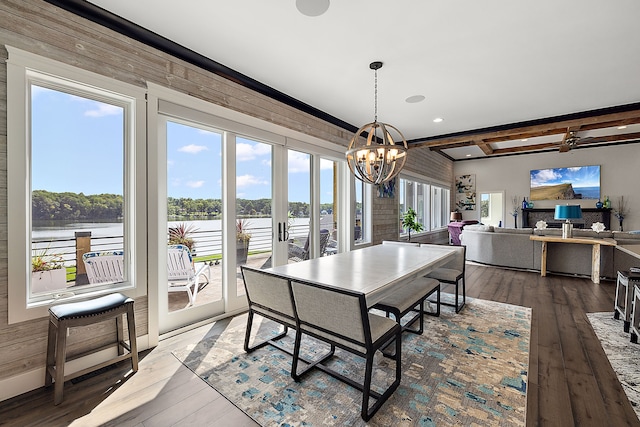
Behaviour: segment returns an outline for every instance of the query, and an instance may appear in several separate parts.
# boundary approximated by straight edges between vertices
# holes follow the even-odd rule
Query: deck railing
[[[48,239],[33,239],[32,246],[32,256],[36,256],[46,250],[47,254],[55,254],[61,256],[68,271],[68,281],[74,281],[77,268],[82,261],[82,254],[91,251],[123,250],[124,244],[123,236],[92,237],[89,231],[76,232],[76,238]],[[222,230],[213,231],[195,231],[192,236],[195,244],[194,248],[195,256],[199,259],[207,260],[222,257]],[[251,236],[249,247],[249,253],[266,252],[272,252],[272,227],[256,227],[247,229]],[[303,245],[309,233],[309,225],[294,225],[289,228],[289,238],[299,240]],[[84,271],[82,266],[80,271]]]

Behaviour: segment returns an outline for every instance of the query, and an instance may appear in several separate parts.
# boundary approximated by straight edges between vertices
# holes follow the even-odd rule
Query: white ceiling
[[[316,17],[303,16],[297,9],[295,0],[183,0],[179,2],[161,0],[90,0],[95,4],[245,75],[357,127],[372,121],[374,74],[368,65],[376,59],[385,64],[378,72],[378,120],[397,126],[411,140],[640,102],[640,0],[540,0],[534,1],[478,0],[332,0],[328,12]],[[406,98],[423,94],[425,101],[407,104]],[[437,116],[445,119],[440,123],[432,122]]]

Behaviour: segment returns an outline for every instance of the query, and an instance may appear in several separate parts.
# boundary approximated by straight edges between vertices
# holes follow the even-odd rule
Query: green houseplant
[[[423,231],[423,226],[417,219],[417,214],[413,208],[408,208],[408,210],[403,214],[402,219],[402,227],[408,231],[408,241],[411,242],[411,231],[418,232]]]
[[[60,254],[56,254],[50,253],[48,247],[35,253],[32,257],[32,264],[31,293],[42,293],[66,289],[66,269],[64,265],[64,260]]]
[[[237,264],[245,264],[247,260],[248,254],[249,242],[251,238],[251,234],[249,232],[250,222],[243,218],[241,218],[236,220],[236,235],[237,243],[236,241],[237,255]]]

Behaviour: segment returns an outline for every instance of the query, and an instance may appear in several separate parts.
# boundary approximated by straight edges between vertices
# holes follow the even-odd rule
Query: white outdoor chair
[[[191,254],[187,246],[179,244],[180,245],[172,245],[168,246],[167,254],[168,276],[168,291],[173,292],[186,291],[189,298],[189,305],[194,305],[200,285],[200,279],[202,276],[205,280],[204,284],[208,284],[210,279],[209,264],[203,263],[196,269],[194,266]]]
[[[123,251],[95,251],[85,253],[82,257],[88,279],[90,284],[103,283],[116,283],[123,282],[124,278],[124,260]]]

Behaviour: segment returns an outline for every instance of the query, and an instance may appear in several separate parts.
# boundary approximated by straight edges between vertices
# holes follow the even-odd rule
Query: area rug
[[[457,425],[472,426],[524,426],[525,419],[531,309],[469,298],[465,307],[459,314],[444,306],[440,317],[425,316],[425,331],[423,335],[404,334],[402,348],[402,384],[367,424],[360,417],[362,393],[320,371],[314,370],[298,384],[290,378],[291,357],[270,345],[248,354],[243,351],[243,342],[246,325],[246,314],[233,318],[220,335],[209,337],[173,354],[185,365],[262,426],[321,426],[325,425],[374,426],[400,426],[405,425],[434,426]],[[362,359],[338,350],[328,365],[354,378],[358,378],[364,364]],[[384,357],[377,357],[373,383],[384,387],[394,376],[395,361]],[[305,337],[303,353],[308,358],[322,354],[327,347]],[[257,340],[275,335],[274,322],[258,319]],[[288,336],[281,340],[282,344],[293,347],[294,333],[290,331]]]
[[[613,318],[613,311],[609,312],[589,313],[586,314],[604,350],[606,355],[639,419],[640,419],[640,370],[637,363],[640,358],[640,345],[631,343],[630,340],[630,334],[624,332],[622,319],[618,320]]]

